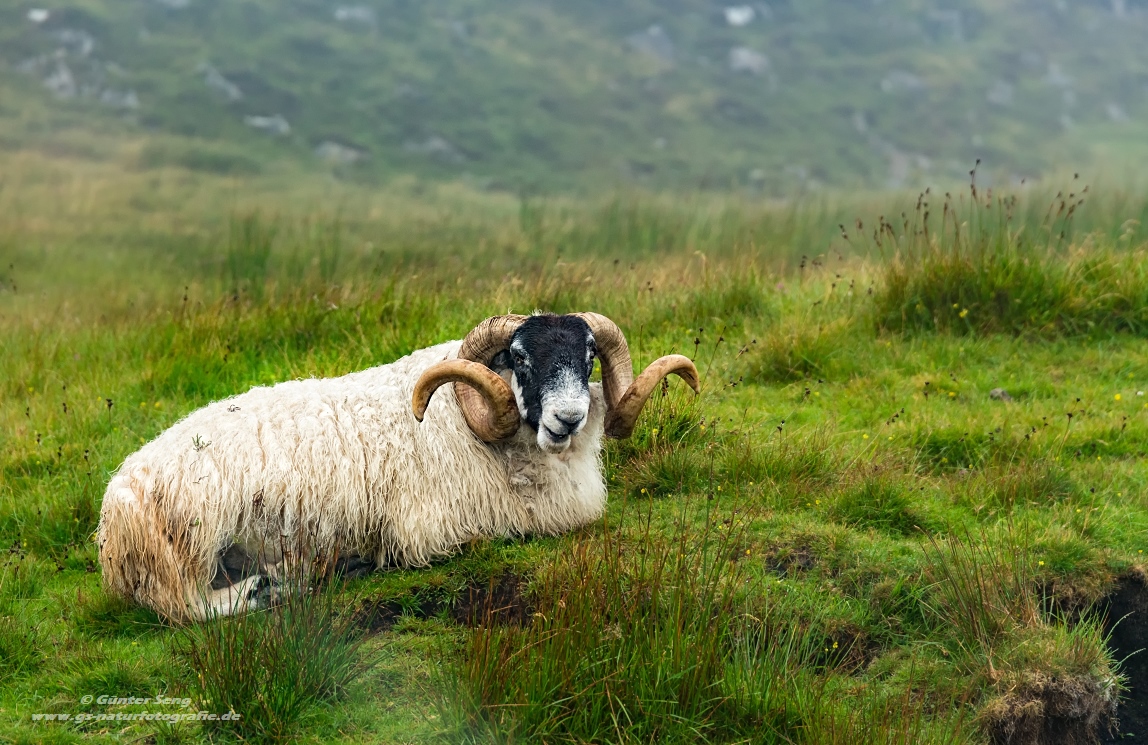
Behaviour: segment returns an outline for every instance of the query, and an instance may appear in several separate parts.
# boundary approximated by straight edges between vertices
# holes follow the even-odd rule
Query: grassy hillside
[[[167,134],[137,154],[139,168],[174,165],[221,173],[256,173],[273,160],[291,157],[308,168],[331,168],[345,178],[376,181],[409,174],[519,192],[589,191],[625,183],[681,189],[738,187],[780,194],[827,186],[897,186],[958,179],[978,156],[997,180],[1036,176],[1063,165],[1122,164],[1144,156],[1148,132],[1148,63],[1139,49],[1148,31],[1148,6],[1141,0],[954,0],[942,4],[912,0],[789,0],[729,5],[698,0],[655,2],[445,0],[434,4],[377,0],[340,5],[310,0],[127,0],[71,0],[29,17],[30,5],[7,3],[0,11],[0,148],[57,147],[60,134],[79,129],[135,137]]]

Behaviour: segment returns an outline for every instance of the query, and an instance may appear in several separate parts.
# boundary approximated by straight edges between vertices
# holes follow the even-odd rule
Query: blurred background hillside
[[[588,194],[618,189],[742,191],[774,196],[832,189],[905,188],[964,179],[975,158],[985,159],[985,178],[1004,184],[1062,169],[1131,170],[1148,152],[1148,0],[770,0],[766,2],[547,0],[364,0],[350,4],[301,0],[62,0],[49,4],[6,2],[0,9],[0,151],[30,151],[101,160],[128,142],[131,168],[144,171],[171,166],[217,174],[256,175],[284,164],[377,186],[400,177],[460,182],[479,189],[524,194]]]

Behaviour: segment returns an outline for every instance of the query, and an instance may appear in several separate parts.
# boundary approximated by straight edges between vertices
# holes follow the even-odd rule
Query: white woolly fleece
[[[380,566],[423,566],[475,538],[562,533],[596,520],[603,512],[607,496],[599,457],[606,409],[601,386],[592,383],[590,409],[585,426],[566,451],[555,456],[539,450],[534,433],[524,426],[506,443],[484,444],[468,429],[451,385],[437,390],[421,424],[411,414],[411,393],[420,374],[436,362],[457,356],[460,340],[414,352],[390,364],[337,378],[301,380],[257,388],[193,412],[126,459],[107,487],[98,530],[99,557],[108,590],[147,606],[176,621],[205,616],[202,601],[216,572],[220,554],[236,543],[268,563],[312,553],[369,556]]]

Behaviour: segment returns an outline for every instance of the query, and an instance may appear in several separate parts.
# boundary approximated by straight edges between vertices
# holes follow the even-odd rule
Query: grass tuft
[[[708,533],[690,538],[683,531],[673,540],[647,533],[634,541],[612,535],[580,541],[534,583],[536,615],[525,628],[480,625],[467,639],[461,660],[450,675],[455,689],[444,705],[461,739],[512,741],[537,738],[568,741],[679,742],[706,740],[731,731],[749,731],[761,725],[757,710],[736,706],[727,690],[731,635],[738,618],[738,565],[724,560]]]
[[[191,671],[190,689],[202,708],[218,712],[235,712],[241,716],[234,722],[204,722],[210,736],[234,737],[247,742],[276,743],[293,741],[301,724],[317,703],[341,698],[365,669],[360,650],[362,637],[353,625],[353,614],[344,611],[332,591],[307,591],[288,591],[280,602],[268,611],[252,612],[237,617],[214,619],[186,629],[173,643],[173,652]]]
[[[739,438],[727,446],[719,456],[723,476],[735,483],[751,485],[768,490],[783,503],[794,504],[806,502],[810,493],[828,490],[839,476],[839,465],[823,431],[816,431],[812,433],[788,434],[773,431],[763,444],[747,438]]]
[[[580,740],[644,741],[659,732],[671,739],[679,739],[698,722],[710,722],[722,707],[725,660],[719,639],[722,614],[701,599],[689,596],[687,588],[662,586],[660,577],[637,577],[600,571],[583,546],[574,559],[586,571],[581,578],[569,577],[570,589],[539,603],[541,615],[525,630],[482,627],[467,642],[460,676],[461,719],[466,732],[485,732],[500,739],[543,737]]]
[[[978,196],[974,185],[972,200],[945,198],[941,223],[929,219],[929,205],[924,194],[913,219],[898,227],[883,221],[872,242],[887,258],[882,267],[883,279],[873,301],[877,328],[894,332],[938,332],[955,334],[1022,333],[1080,335],[1098,333],[1148,334],[1148,274],[1142,249],[1123,251],[1095,245],[1065,250],[1061,243],[1078,205],[1055,201],[1043,226],[1021,225],[1016,221],[1017,197]]]
[[[1016,505],[1047,505],[1056,504],[1070,499],[1079,493],[1079,488],[1067,471],[1058,464],[1047,459],[1032,459],[1020,461],[1010,466],[990,472],[987,477],[991,485],[993,495],[997,503],[1010,508]]]
[[[915,506],[910,493],[905,484],[886,473],[882,472],[865,477],[860,483],[847,489],[838,496],[832,512],[834,519],[844,524],[864,528],[870,528],[897,536],[909,536],[930,528],[928,521]]]
[[[930,539],[928,572],[934,580],[932,606],[937,620],[947,626],[951,643],[947,653],[971,673],[983,676],[991,682],[999,681],[1000,651],[1014,631],[1039,625],[1042,619],[1036,587],[1034,561],[1025,547],[1010,530],[998,546],[991,545],[986,534],[975,541],[971,535],[954,535],[941,539]]]
[[[778,323],[756,344],[747,356],[747,379],[759,382],[789,382],[815,378],[841,377],[850,371],[851,365],[846,356],[844,341],[854,326],[849,320],[839,320],[823,323],[787,318]]]
[[[943,653],[976,679],[987,694],[978,721],[994,742],[1042,743],[1047,741],[1089,743],[1114,720],[1116,702],[1125,685],[1107,645],[1101,622],[1089,614],[1076,621],[1058,614],[1040,598],[1038,575],[1044,560],[1036,561],[1023,534],[1010,526],[998,537],[951,536],[943,541],[931,540],[928,572],[935,580],[931,607],[937,619],[947,627],[948,642]]]

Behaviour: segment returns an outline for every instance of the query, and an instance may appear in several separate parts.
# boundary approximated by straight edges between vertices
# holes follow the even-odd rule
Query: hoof
[[[282,598],[281,584],[266,575],[258,575],[251,578],[252,584],[245,597],[247,607],[252,610],[268,608],[278,603]]]

